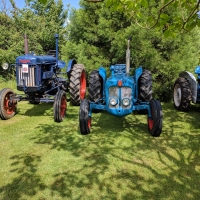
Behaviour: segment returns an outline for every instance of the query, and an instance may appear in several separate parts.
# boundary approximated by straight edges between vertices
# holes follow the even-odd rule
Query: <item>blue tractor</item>
[[[28,40],[25,34],[24,40],[25,54],[16,58],[15,66],[17,86],[17,91],[23,91],[23,94],[18,95],[14,93],[13,89],[5,88],[0,91],[0,118],[4,120],[10,119],[12,117],[16,114],[17,106],[18,101],[28,101],[32,104],[38,104],[41,102],[47,102],[45,103],[53,102],[54,122],[61,122],[64,118],[66,114],[67,106],[67,93],[69,92],[70,96],[70,100],[73,105],[80,105],[80,100],[84,99],[86,92],[86,72],[83,64],[77,64],[75,60],[69,60],[67,68],[65,61],[59,60],[58,43],[58,34],[55,34],[56,44],[56,50],[51,50],[47,55],[43,55],[39,56],[28,52]],[[8,69],[8,64],[2,64],[3,69]],[[66,67],[66,71],[62,72],[64,67]]]
[[[89,99],[85,99],[81,101],[79,115],[79,122],[80,130],[81,134],[86,134],[90,133],[91,125],[92,114],[103,110],[117,117],[123,117],[129,114],[133,114],[133,111],[138,111],[142,113],[146,112],[147,116],[148,129],[151,135],[155,137],[160,136],[162,129],[162,109],[161,105],[159,101],[152,98],[152,77],[150,71],[144,69],[140,67],[135,70],[135,75],[130,75],[130,43],[131,37],[128,40],[128,47],[126,53],[126,64],[118,64],[110,66],[111,75],[106,81],[106,71],[102,66],[97,70],[92,71],[89,77],[89,86],[88,91],[89,95]]]
[[[185,112],[189,110],[190,104],[192,102],[196,104],[197,102],[199,105],[200,101],[200,66],[197,66],[195,70],[195,74],[197,74],[197,78],[191,73],[187,71],[183,71],[179,73],[179,77],[175,80],[174,86],[173,97],[174,103],[174,107],[178,110]]]

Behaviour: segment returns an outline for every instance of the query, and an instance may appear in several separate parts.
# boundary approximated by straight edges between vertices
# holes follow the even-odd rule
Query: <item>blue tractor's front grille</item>
[[[22,66],[18,66],[17,69],[17,74],[18,80],[17,85],[19,86],[23,86],[25,84],[26,87],[32,87],[36,86],[35,75],[36,75],[35,71],[35,67],[33,66],[29,66],[27,67],[27,71],[24,70]]]
[[[115,109],[119,108],[126,109],[130,109],[132,102],[132,89],[128,87],[110,87],[109,90],[109,99],[114,98],[116,98],[118,100],[116,105],[114,105],[114,106],[109,103],[109,108],[115,108]],[[128,106],[124,106],[122,102],[123,98],[124,100],[125,98],[130,100],[130,104]]]

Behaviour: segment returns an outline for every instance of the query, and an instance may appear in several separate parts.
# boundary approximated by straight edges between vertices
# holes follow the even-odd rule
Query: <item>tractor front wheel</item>
[[[70,100],[73,105],[80,105],[80,101],[84,99],[86,95],[86,73],[83,65],[81,64],[75,64],[72,69],[70,76],[70,82],[69,86]]]
[[[65,118],[67,107],[67,101],[66,94],[63,90],[59,90],[56,94],[54,101],[54,106],[53,104],[54,112],[54,120],[55,122],[59,122],[63,121],[64,117]]]
[[[148,123],[148,129],[151,135],[155,137],[159,137],[162,131],[162,108],[160,102],[160,101],[152,99],[150,102],[151,118],[148,117],[147,119]]]
[[[11,118],[16,114],[17,106],[17,101],[14,100],[10,100],[10,95],[14,94],[13,90],[9,89],[10,88],[5,88],[0,91],[0,118],[4,120],[10,119]]]
[[[177,110],[184,111],[188,111],[188,110],[190,106],[190,101],[192,98],[192,94],[190,89],[188,80],[186,78],[180,77],[178,78],[177,78],[174,84],[174,90],[173,94],[174,106]]]
[[[83,100],[82,102],[81,100],[80,107],[79,116],[79,120],[80,130],[81,134],[86,135],[84,134],[88,134],[90,133],[91,123],[91,116],[90,118],[89,113],[90,105],[88,100]]]

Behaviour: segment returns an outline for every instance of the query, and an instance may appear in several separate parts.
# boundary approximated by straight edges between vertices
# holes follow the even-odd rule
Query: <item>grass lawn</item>
[[[51,103],[47,104],[33,105],[26,102],[18,102],[18,113],[12,118],[8,120],[0,120],[0,200],[45,200],[78,199],[89,200],[107,199],[128,200],[142,199],[153,200],[158,199],[181,200],[200,199],[200,105],[192,105],[188,113],[179,112],[174,109],[172,103],[162,103],[164,119],[163,130],[160,137],[154,139],[148,132],[146,115],[129,115],[124,118],[117,118],[106,113],[93,114],[91,133],[84,136],[80,134],[78,118],[79,107],[73,107],[68,103],[67,117],[60,123],[55,123],[53,117],[53,108]],[[8,82],[6,86],[15,88],[13,83]],[[4,88],[6,83],[0,83],[0,89]]]

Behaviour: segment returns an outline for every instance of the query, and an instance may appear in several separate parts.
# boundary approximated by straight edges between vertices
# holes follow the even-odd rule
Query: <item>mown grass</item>
[[[93,114],[91,133],[84,136],[80,135],[78,119],[79,107],[73,107],[68,103],[67,117],[60,123],[55,123],[53,119],[53,109],[51,104],[32,105],[26,102],[20,102],[18,105],[18,114],[9,120],[0,120],[0,200],[7,200],[29,199],[38,200],[83,199],[125,199],[123,200],[144,199],[152,200],[159,199],[167,199],[171,200],[178,199],[186,200],[191,199],[199,199],[200,193],[200,123],[199,119],[200,109],[200,105],[192,105],[188,113],[179,112],[174,109],[172,103],[162,103],[164,118],[163,132],[159,138],[154,138],[149,135],[147,127],[146,116],[133,114],[122,118],[117,118],[106,113]]]

